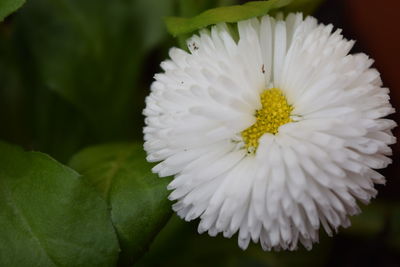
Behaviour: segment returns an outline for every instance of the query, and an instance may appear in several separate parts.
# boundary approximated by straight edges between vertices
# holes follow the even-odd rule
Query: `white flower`
[[[162,161],[152,170],[162,176],[176,175],[168,188],[173,191],[169,199],[178,201],[172,206],[178,215],[188,221],[200,218],[198,229],[200,233],[207,231],[212,237],[221,232],[227,238],[238,232],[238,245],[244,250],[251,240],[261,243],[263,249],[296,249],[299,242],[309,249],[318,241],[318,232],[321,225],[329,235],[340,226],[349,227],[349,216],[360,212],[356,200],[366,203],[377,194],[373,183],[385,183],[384,177],[374,170],[386,167],[391,161],[387,156],[391,154],[390,144],[396,142],[390,130],[396,125],[394,121],[382,118],[394,111],[389,102],[389,89],[383,88],[379,73],[371,67],[373,61],[364,54],[347,55],[355,42],[343,38],[339,30],[332,32],[333,25],[321,25],[312,17],[303,18],[301,14],[291,14],[285,19],[275,19],[270,16],[239,22],[237,26],[239,36],[237,41],[225,24],[220,24],[191,37],[188,41],[189,53],[175,47],[170,50],[171,59],[160,63],[165,73],[157,74],[146,103],[145,149],[151,162]]]

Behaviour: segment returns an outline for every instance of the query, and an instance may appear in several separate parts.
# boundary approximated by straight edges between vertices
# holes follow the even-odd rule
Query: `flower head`
[[[188,221],[200,218],[199,233],[207,231],[212,237],[221,232],[227,238],[238,232],[239,247],[245,249],[251,240],[259,242],[264,249],[296,249],[299,242],[309,249],[318,239],[318,230],[322,226],[329,235],[340,226],[349,227],[349,216],[359,213],[357,200],[366,203],[377,193],[373,183],[384,183],[385,178],[373,169],[385,168],[391,161],[387,156],[391,154],[390,144],[396,142],[390,130],[396,125],[392,120],[382,118],[394,111],[389,102],[388,88],[383,88],[379,73],[371,67],[373,61],[364,54],[348,55],[354,42],[344,39],[339,30],[333,31],[333,25],[321,25],[312,17],[303,18],[301,14],[291,14],[285,19],[276,19],[269,16],[242,21],[237,24],[239,39],[235,39],[225,24],[216,25],[209,30],[205,29],[188,40],[189,53],[173,47],[170,51],[171,59],[161,63],[164,72],[156,75],[146,102],[145,149],[151,162],[161,162],[152,169],[161,176],[176,175],[168,188],[173,191],[169,198],[177,202],[172,206],[178,215]]]

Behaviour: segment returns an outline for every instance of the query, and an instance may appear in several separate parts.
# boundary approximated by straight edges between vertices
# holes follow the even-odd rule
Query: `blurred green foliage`
[[[25,3],[25,0],[3,0],[1,1],[0,2],[0,22],[7,16],[11,13],[16,11],[19,8]]]
[[[168,31],[174,36],[191,33],[197,30],[207,27],[207,26],[217,24],[223,22],[227,22],[229,23],[247,19],[263,15],[268,13],[272,10],[278,9],[287,6],[292,0],[272,0],[268,1],[254,1],[248,2],[242,5],[236,5],[225,7],[219,7],[207,10],[196,16],[190,18],[178,17],[166,17],[166,23]]]
[[[118,259],[119,245],[109,217],[106,202],[99,197],[92,188],[84,184],[76,172],[58,163],[46,155],[38,152],[25,152],[20,148],[0,142],[0,237],[0,266],[113,266]]]
[[[0,70],[1,89],[1,117],[0,121],[4,128],[2,134],[14,141],[51,154],[62,161],[66,161],[75,151],[86,144],[118,140],[141,139],[142,116],[140,111],[144,108],[145,85],[140,84],[141,77],[147,75],[145,66],[151,51],[167,38],[161,17],[172,14],[174,6],[173,0],[158,1],[154,0],[117,1],[95,0],[37,0],[28,2],[20,12],[7,23],[1,26],[0,42],[2,59]],[[147,13],[143,10],[152,10]]]
[[[373,202],[368,206],[362,206],[362,213],[356,216],[350,217],[353,225],[346,229],[340,228],[334,237],[328,237],[324,231],[320,230],[320,241],[309,251],[301,247],[297,250],[292,252],[284,251],[277,251],[263,252],[258,244],[251,244],[246,251],[242,251],[237,244],[237,234],[230,239],[224,238],[220,235],[216,237],[211,237],[206,234],[201,235],[197,234],[197,221],[188,223],[174,215],[150,246],[150,251],[138,262],[137,266],[187,266],[189,262],[191,266],[215,266],[224,267],[271,266],[275,267],[298,266],[396,266],[391,264],[395,263],[399,252],[400,222],[398,203]],[[380,260],[380,264],[375,261]]]
[[[328,257],[331,244],[330,240],[323,235],[320,244],[316,244],[312,251],[308,251],[303,248],[293,252],[266,252],[262,250],[259,244],[251,244],[247,250],[243,251],[237,246],[237,235],[228,240],[220,235],[216,237],[211,237],[206,234],[201,235],[197,234],[197,221],[188,223],[180,219],[174,215],[166,226],[160,233],[151,246],[150,250],[140,262],[136,266],[230,266],[234,267],[239,266],[271,266],[275,267],[294,266],[323,266]]]
[[[119,238],[121,251],[119,261],[121,265],[126,266],[132,263],[148,250],[148,245],[154,238],[170,217],[171,213],[170,202],[167,198],[168,194],[166,190],[167,184],[171,181],[168,178],[158,179],[157,175],[148,173],[152,165],[145,160],[146,156],[141,144],[137,143],[119,143],[113,144],[100,145],[87,148],[75,155],[70,162],[70,166],[83,175],[83,179],[99,191],[103,197],[109,203],[111,210],[111,219],[115,228]]]

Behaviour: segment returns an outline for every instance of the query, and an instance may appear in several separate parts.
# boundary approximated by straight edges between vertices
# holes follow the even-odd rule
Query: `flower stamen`
[[[293,107],[287,103],[286,98],[280,89],[276,88],[270,88],[272,89],[264,90],[260,95],[262,108],[255,112],[256,121],[253,125],[241,132],[242,137],[245,143],[246,147],[249,152],[254,152],[257,148],[259,143],[259,139],[262,135],[266,133],[277,134],[280,126],[287,123],[291,122],[293,120],[290,117]]]

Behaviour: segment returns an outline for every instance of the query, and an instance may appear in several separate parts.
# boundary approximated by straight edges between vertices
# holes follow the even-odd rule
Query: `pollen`
[[[249,152],[255,152],[259,144],[259,138],[266,133],[270,133],[276,135],[280,126],[292,121],[290,117],[293,107],[287,103],[286,98],[280,89],[274,88],[270,88],[272,89],[264,90],[260,95],[262,107],[255,112],[256,121],[253,125],[241,132],[242,137],[246,147]]]

